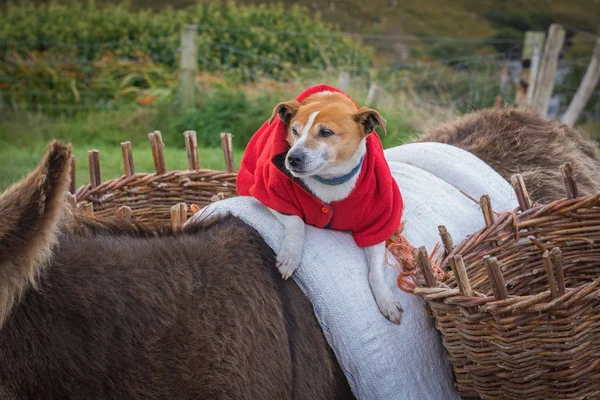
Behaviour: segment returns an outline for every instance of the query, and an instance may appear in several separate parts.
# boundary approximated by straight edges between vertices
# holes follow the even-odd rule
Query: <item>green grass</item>
[[[72,143],[76,162],[76,175],[77,187],[89,183],[89,172],[87,158],[87,150],[96,149],[100,152],[101,176],[103,180],[115,178],[124,173],[120,142],[131,140],[136,172],[154,172],[154,165],[147,134],[154,129],[145,126],[148,122],[141,123],[135,128],[128,125],[121,127],[118,118],[123,116],[118,113],[103,113],[71,119],[30,118],[21,116],[5,118],[0,125],[0,192],[34,169],[43,155],[48,144],[54,139]],[[179,132],[162,131],[165,144],[164,153],[168,170],[187,169],[187,157],[184,145],[183,135]],[[224,170],[225,166],[222,149],[218,147],[202,147],[198,149],[201,168]],[[402,143],[409,137],[407,132],[394,131],[382,140],[386,147]],[[244,150],[238,147],[234,149],[234,156],[238,167]]]
[[[102,113],[70,119],[54,119],[22,116],[5,118],[0,125],[0,159],[2,163],[0,170],[0,192],[30,172],[39,162],[51,140],[56,139],[72,144],[76,158],[76,171],[77,187],[89,183],[89,173],[87,159],[87,151],[91,149],[99,149],[102,180],[115,178],[123,174],[123,164],[120,146],[120,142],[128,140],[132,142],[133,154],[136,172],[154,172],[154,165],[147,134],[151,129],[148,121],[137,123],[137,128],[129,125],[121,126],[124,113]],[[187,160],[183,135],[172,132],[163,132],[165,160],[168,170],[187,169]],[[225,170],[222,148],[199,148],[200,164],[202,168]],[[237,163],[241,160],[242,153],[241,149],[235,149],[234,156]],[[177,138],[181,143],[176,143]]]
[[[40,142],[26,148],[9,145],[0,148],[0,158],[4,164],[0,176],[0,192],[33,170],[39,162],[45,151],[48,142]],[[123,164],[120,147],[106,145],[94,146],[100,153],[101,172],[103,180],[115,178],[123,174]],[[83,145],[74,145],[74,152],[76,159],[76,175],[77,187],[89,183],[89,171],[87,161],[87,152],[88,148]],[[200,148],[199,152],[200,164],[202,168],[225,170],[222,150],[218,148]],[[154,172],[154,164],[149,146],[138,145],[133,147],[133,154],[136,172]],[[187,156],[185,150],[165,147],[165,159],[168,170],[187,169]],[[235,150],[235,158],[238,163],[243,153],[239,150]]]

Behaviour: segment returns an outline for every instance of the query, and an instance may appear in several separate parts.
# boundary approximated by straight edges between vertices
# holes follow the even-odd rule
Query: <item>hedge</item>
[[[208,71],[226,71],[244,79],[265,75],[280,79],[295,77],[300,69],[319,69],[350,65],[364,71],[371,63],[370,51],[345,36],[305,9],[298,6],[268,5],[239,6],[235,4],[199,3],[184,9],[146,10],[134,11],[123,5],[98,5],[92,1],[80,3],[74,0],[64,3],[35,4],[25,1],[13,0],[6,4],[0,16],[0,53],[42,51],[68,52],[82,63],[96,61],[110,52],[118,56],[129,56],[144,52],[154,60],[172,67],[176,67],[180,30],[185,23],[198,24],[198,58],[201,69]]]

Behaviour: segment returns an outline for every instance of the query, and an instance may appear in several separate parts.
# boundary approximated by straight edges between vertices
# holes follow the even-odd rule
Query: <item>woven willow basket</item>
[[[187,130],[184,134],[186,145],[189,170],[167,172],[163,150],[163,144],[160,132],[156,131],[149,134],[150,143],[156,169],[156,173],[135,173],[130,141],[121,144],[125,174],[119,178],[102,182],[100,171],[100,158],[97,150],[89,150],[88,157],[91,183],[76,190],[74,186],[70,188],[80,209],[102,216],[111,216],[119,213],[140,222],[161,225],[172,223],[181,225],[191,214],[186,205],[192,203],[202,207],[216,200],[236,195],[236,177],[231,134],[221,134],[221,141],[225,157],[226,171],[219,171],[199,168],[196,132]],[[75,176],[71,176],[71,182],[75,182]],[[75,171],[74,165],[71,169],[73,175]]]
[[[578,198],[570,164],[562,168],[570,198],[532,207],[521,177],[515,176],[513,180],[520,206],[514,213],[493,213],[488,196],[482,197],[481,204],[487,226],[454,247],[444,227],[440,227],[446,253],[435,261],[447,273],[443,282],[436,282],[425,257],[416,257],[424,281],[414,292],[424,298],[434,318],[453,366],[459,391],[465,397],[481,397],[487,399],[600,399],[600,195]]]

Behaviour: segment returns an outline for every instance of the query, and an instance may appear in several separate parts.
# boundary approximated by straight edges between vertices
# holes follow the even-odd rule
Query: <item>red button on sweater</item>
[[[337,230],[350,230],[358,246],[367,247],[386,241],[399,228],[403,207],[403,203],[399,189],[391,174],[389,167],[384,157],[381,141],[375,132],[371,134],[366,139],[367,150],[355,188],[347,198],[327,204],[310,193],[299,181],[283,171],[282,162],[290,146],[286,141],[287,130],[284,124],[277,116],[270,125],[266,122],[254,135],[246,148],[237,177],[237,193],[242,196],[252,196],[267,206],[279,212],[299,216],[305,223],[321,228],[327,227]],[[323,91],[340,91],[325,84],[308,88],[295,99],[300,102],[311,95]]]

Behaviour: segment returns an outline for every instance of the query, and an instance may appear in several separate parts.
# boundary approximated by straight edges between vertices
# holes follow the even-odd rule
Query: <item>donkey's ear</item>
[[[386,127],[386,122],[384,118],[380,115],[378,111],[364,107],[362,107],[355,113],[354,117],[355,121],[359,123],[363,128],[365,136],[371,133],[378,127],[381,127],[385,136],[387,134]]]
[[[0,195],[0,328],[15,301],[23,292],[28,284],[34,284],[39,269],[50,256],[58,235],[58,226],[66,208],[65,193],[70,181],[71,147],[54,141],[49,147],[44,158],[34,171]]]
[[[294,117],[301,105],[298,101],[294,100],[279,103],[274,109],[268,124],[272,123],[276,115],[284,122],[287,126],[293,117]]]

